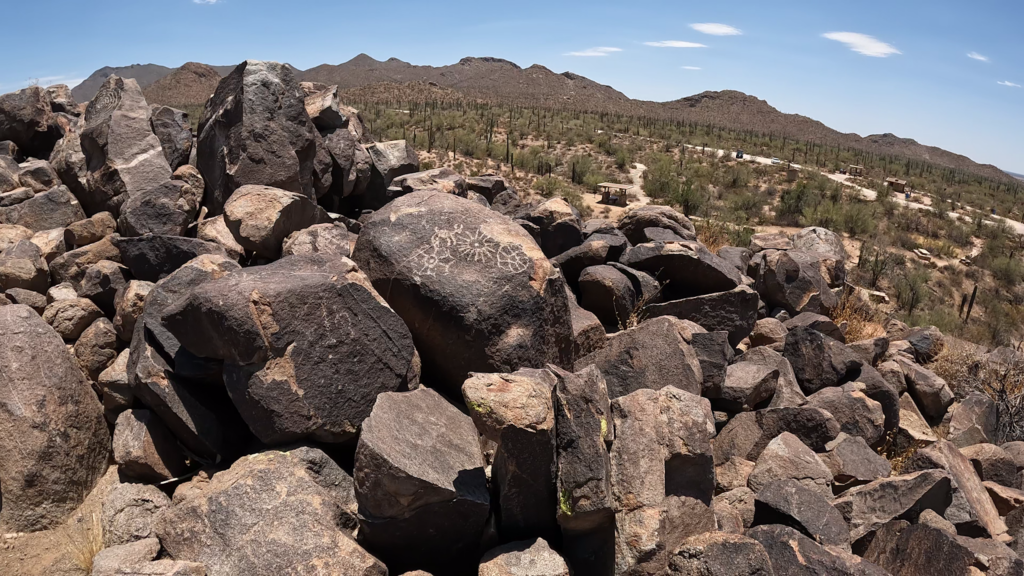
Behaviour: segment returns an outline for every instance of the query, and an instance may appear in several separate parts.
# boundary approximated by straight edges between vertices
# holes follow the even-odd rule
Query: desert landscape
[[[300,69],[274,61],[101,68],[77,85],[29,86],[0,96],[0,575],[9,576],[463,575],[502,576],[851,576],[1024,575],[1024,207],[1018,201],[1024,182],[994,166],[898,136],[846,134],[738,91],[710,91],[668,102],[639,101],[583,76],[492,58],[467,58],[448,66],[420,66],[362,55],[342,64]]]

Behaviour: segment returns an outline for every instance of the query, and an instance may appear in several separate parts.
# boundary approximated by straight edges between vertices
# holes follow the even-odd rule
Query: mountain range
[[[465,58],[454,64],[439,67],[414,65],[394,58],[383,61],[361,54],[347,62],[335,65],[325,64],[295,73],[300,80],[335,85],[342,91],[365,100],[385,98],[401,100],[426,97],[442,100],[465,98],[533,106],[568,108],[596,112],[606,112],[715,125],[731,129],[756,131],[799,140],[921,160],[1001,180],[1014,178],[995,166],[976,163],[968,157],[891,134],[862,136],[836,131],[822,123],[802,115],[782,113],[763,100],[737,91],[706,92],[668,102],[655,102],[632,99],[611,87],[570,72],[556,73],[540,65],[523,68],[512,62],[497,58]],[[78,102],[90,99],[105,79],[113,74],[137,79],[150,103],[193,109],[200,107],[213,92],[221,78],[235,67],[188,63],[176,69],[150,64],[117,68],[103,67],[71,91]]]

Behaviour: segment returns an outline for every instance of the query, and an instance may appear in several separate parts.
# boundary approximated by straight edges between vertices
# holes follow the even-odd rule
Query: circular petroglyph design
[[[532,262],[521,246],[514,243],[503,243],[479,229],[472,231],[464,230],[460,224],[450,229],[436,229],[430,239],[430,244],[414,252],[410,258],[418,275],[431,276],[448,273],[453,265],[460,263],[489,265],[510,273],[518,273],[528,270]]]
[[[121,104],[121,89],[117,86],[109,87],[105,86],[92,100],[87,108],[86,117],[87,123],[92,123],[96,121],[101,120],[110,115]]]

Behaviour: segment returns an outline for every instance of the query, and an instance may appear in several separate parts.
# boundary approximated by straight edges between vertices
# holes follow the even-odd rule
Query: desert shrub
[[[894,281],[897,303],[901,309],[905,310],[908,316],[912,317],[915,311],[925,300],[927,296],[927,283],[930,278],[930,272],[924,268],[912,267],[897,271]]]
[[[552,176],[544,176],[535,180],[532,187],[539,192],[543,197],[549,198],[558,195],[563,195],[568,186],[563,181],[556,177]]]
[[[591,218],[594,210],[585,202],[583,196],[579,191],[572,187],[566,187],[561,193],[562,197],[572,206],[578,211],[583,219]]]
[[[1013,441],[1024,440],[1024,363],[1016,356],[1003,363],[991,362],[982,357],[978,348],[964,342],[955,340],[948,343],[946,348],[929,368],[946,381],[958,399],[962,399],[974,392],[982,392],[992,398],[997,407],[997,444]]]
[[[852,288],[844,291],[837,308],[829,315],[837,325],[847,323],[846,334],[847,341],[854,342],[884,335],[884,329],[881,324],[882,319],[877,309],[868,302],[858,297]]]

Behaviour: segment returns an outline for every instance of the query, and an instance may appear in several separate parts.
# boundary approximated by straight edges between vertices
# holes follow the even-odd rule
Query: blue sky
[[[907,0],[844,2],[653,1],[609,2],[534,1],[496,2],[437,0],[433,2],[258,0],[39,0],[31,2],[8,1],[3,8],[5,22],[38,22],[40,14],[62,15],[49,27],[17,26],[4,29],[7,45],[19,47],[0,63],[0,92],[14,90],[36,77],[42,84],[77,81],[103,66],[150,62],[175,67],[187,61],[232,65],[247,58],[285,61],[303,69],[323,63],[340,63],[362,52],[382,60],[393,56],[417,64],[445,65],[467,56],[501,56],[525,67],[537,62],[557,72],[569,70],[614,87],[634,98],[666,101],[709,90],[736,89],[763,99],[782,111],[807,115],[841,131],[865,134],[891,132],[1024,174],[1024,51],[1024,3],[1017,0],[967,2]]]

